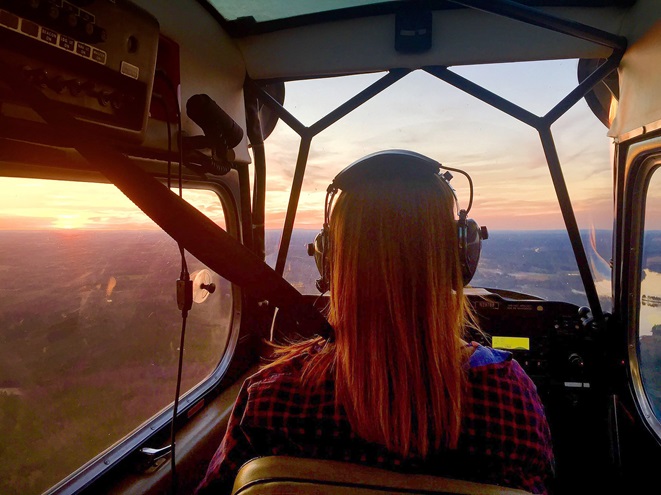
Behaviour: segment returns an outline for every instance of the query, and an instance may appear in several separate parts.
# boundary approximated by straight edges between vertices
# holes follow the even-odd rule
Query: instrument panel
[[[468,297],[479,322],[479,327],[486,335],[475,334],[475,339],[495,348],[510,351],[534,382],[543,398],[553,391],[565,390],[570,393],[588,391],[593,385],[593,379],[595,347],[593,341],[592,329],[583,325],[579,308],[575,305],[563,302],[513,298],[500,295],[496,289],[469,291]]]

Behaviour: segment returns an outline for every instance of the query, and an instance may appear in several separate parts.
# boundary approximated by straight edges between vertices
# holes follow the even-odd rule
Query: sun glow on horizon
[[[56,229],[67,229],[67,230],[84,228],[87,224],[86,220],[79,215],[73,214],[59,214],[56,220],[52,223],[52,227]]]
[[[0,230],[21,230],[40,231],[44,230],[63,231],[88,230],[104,231],[115,230],[159,230],[158,226],[112,184],[85,183],[39,179],[29,179],[0,177]],[[217,195],[213,191],[184,189],[184,198],[224,228],[225,223],[223,210]]]

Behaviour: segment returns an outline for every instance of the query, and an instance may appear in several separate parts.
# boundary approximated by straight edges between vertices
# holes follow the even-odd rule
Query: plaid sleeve
[[[502,376],[499,393],[502,408],[506,411],[504,419],[512,419],[514,423],[511,428],[505,423],[505,427],[501,430],[506,440],[502,443],[505,447],[502,477],[506,484],[519,487],[537,494],[546,494],[553,475],[553,449],[551,441],[551,434],[542,402],[537,393],[537,387],[516,360],[511,360],[507,375]]]
[[[505,362],[475,370],[472,376],[471,391],[468,397],[468,412],[465,418],[465,447],[467,451],[485,461],[479,475],[488,481],[526,490],[536,494],[546,494],[553,477],[553,455],[550,431],[542,403],[537,393],[536,386],[517,362],[511,359]]]
[[[517,361],[512,361],[512,371],[521,383],[521,390],[528,420],[526,431],[526,437],[521,441],[528,454],[525,458],[525,462],[523,466],[524,474],[524,483],[527,489],[533,493],[544,494],[548,493],[548,488],[554,476],[554,457],[550,430],[543,406],[535,385]]]
[[[213,493],[217,494],[230,493],[238,470],[243,464],[255,456],[255,453],[241,426],[241,422],[248,402],[248,389],[250,384],[248,379],[244,383],[234,405],[225,435],[219,447],[215,453],[208,467],[205,477],[196,490],[196,494],[200,495]]]

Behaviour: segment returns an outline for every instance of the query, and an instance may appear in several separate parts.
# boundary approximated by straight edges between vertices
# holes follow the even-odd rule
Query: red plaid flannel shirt
[[[224,437],[208,468],[206,476],[198,488],[198,493],[229,493],[235,476],[242,464],[257,456],[278,455],[346,461],[399,471],[422,473],[492,483],[527,490],[533,493],[546,493],[553,470],[553,455],[549,428],[534,384],[510,354],[481,347],[480,354],[487,357],[486,364],[471,359],[461,436],[457,449],[446,450],[424,459],[402,458],[381,446],[363,441],[353,432],[343,409],[334,399],[334,382],[330,379],[317,387],[302,386],[300,375],[302,356],[281,366],[261,371],[246,380],[237,399]]]

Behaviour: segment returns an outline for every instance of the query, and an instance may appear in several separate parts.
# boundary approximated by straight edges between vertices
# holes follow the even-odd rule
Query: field
[[[172,402],[174,397],[181,321],[175,298],[175,283],[180,271],[178,250],[175,242],[160,232],[117,232],[50,231],[46,232],[0,232],[0,430],[3,438],[0,447],[0,494],[40,493],[130,432]],[[194,307],[189,316],[182,390],[187,390],[205,378],[216,367],[226,343],[230,301],[229,286],[214,275],[218,290],[203,303]],[[201,265],[189,256],[189,270],[197,270]]]
[[[566,301],[579,305],[586,305],[587,301],[567,233],[563,231],[495,231],[490,233],[490,238],[484,241],[479,266],[471,285],[478,287],[488,287],[512,290],[541,297],[546,299]],[[304,293],[316,294],[315,281],[319,276],[312,258],[307,255],[306,244],[312,242],[318,231],[310,230],[300,230],[293,233],[290,250],[285,269],[285,278]],[[611,237],[608,231],[594,231],[594,249],[590,245],[590,234],[586,231],[582,236],[605,310],[610,311],[610,269],[604,259],[610,259]],[[268,231],[266,237],[267,260],[273,267],[277,254],[280,231]]]
[[[0,494],[39,494],[143,424],[173,401],[181,321],[175,298],[175,282],[181,269],[176,243],[159,231],[0,231],[0,428],[3,440],[0,444]],[[485,244],[474,285],[514,290],[584,306],[587,302],[566,232],[493,232]],[[220,288],[203,303],[194,305],[188,321],[182,391],[188,390],[209,375],[219,362],[226,344],[231,308],[230,285],[213,273],[213,280]],[[314,283],[318,276],[313,259],[307,255],[305,245],[313,239],[317,231],[295,231],[284,276],[303,293],[317,294]],[[605,311],[610,311],[610,271],[606,259],[610,258],[610,232],[600,231],[583,236]],[[655,234],[647,245],[648,282],[655,278],[661,256],[661,234]],[[280,232],[267,231],[267,261],[274,266]],[[654,298],[661,298],[661,288],[652,288],[645,295],[651,310],[659,306]],[[204,267],[188,255],[190,272]]]

